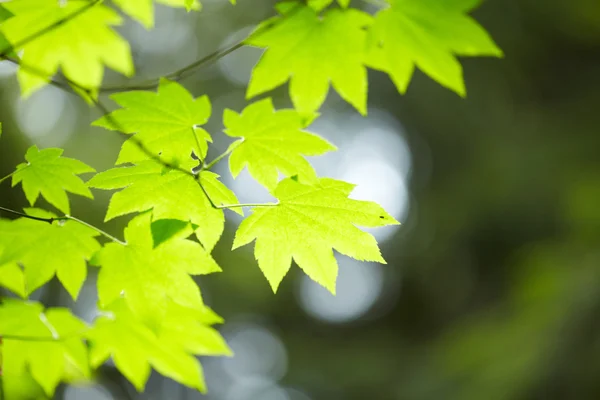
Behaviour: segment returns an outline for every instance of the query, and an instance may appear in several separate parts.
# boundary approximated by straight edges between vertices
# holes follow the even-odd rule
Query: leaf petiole
[[[71,220],[76,222],[89,228],[94,230],[100,234],[104,236],[114,242],[123,245],[127,245],[127,243],[98,228],[97,227],[90,224],[75,217],[67,215],[63,216],[65,217],[59,217],[54,219],[57,220]]]
[[[222,209],[236,208],[245,207],[272,207],[277,206],[280,204],[278,203],[239,203],[241,204],[237,204],[223,205],[215,206],[215,208]]]
[[[0,184],[14,175],[15,171],[14,171],[9,174],[1,178],[0,179]]]
[[[200,174],[196,174],[195,178],[198,184],[212,207],[216,209],[226,209],[244,207],[269,207],[278,206],[280,203],[245,203],[225,205],[216,205],[212,199],[207,191],[202,184],[200,178]]]
[[[224,158],[228,156],[233,150],[243,143],[243,139],[235,142],[230,145],[226,151],[218,156],[212,161],[204,166],[201,170],[208,170],[210,169]]]

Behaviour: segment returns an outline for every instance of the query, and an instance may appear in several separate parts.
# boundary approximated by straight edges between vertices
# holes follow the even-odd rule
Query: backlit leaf
[[[70,214],[70,206],[66,192],[72,193],[86,197],[94,198],[86,185],[77,175],[89,172],[94,172],[95,170],[82,162],[73,158],[62,157],[63,149],[51,148],[40,150],[34,145],[28,149],[25,158],[27,162],[18,165],[12,179],[13,188],[20,182],[29,203],[33,206],[40,194],[51,204],[61,211],[66,214]]]
[[[280,203],[276,206],[255,208],[250,216],[244,220],[237,230],[233,246],[234,249],[256,240],[254,253],[260,267],[275,292],[291,265],[292,259],[308,276],[334,293],[338,267],[332,249],[355,259],[385,263],[373,236],[356,227],[377,227],[399,223],[374,202],[353,200],[348,198],[355,185],[328,178],[320,178],[316,185],[306,185],[289,178],[279,183],[273,193]]]
[[[241,115],[227,109],[224,114],[225,133],[234,137],[239,137],[243,139],[231,145],[234,149],[229,157],[229,163],[232,174],[235,178],[246,166],[252,176],[260,183],[266,187],[272,189],[276,186],[280,172],[287,176],[298,175],[302,179],[315,182],[316,178],[315,170],[303,156],[317,156],[336,149],[333,145],[320,137],[302,130],[305,126],[303,118],[293,109],[275,111],[271,99],[267,98],[252,104],[244,109]]]
[[[97,319],[88,336],[91,343],[90,358],[93,366],[101,365],[105,360],[112,356],[116,366],[127,379],[131,381],[138,391],[142,391],[153,367],[162,374],[176,381],[204,392],[205,388],[204,378],[200,364],[193,355],[228,355],[230,351],[218,333],[207,325],[214,323],[203,318],[203,308],[194,310],[181,307],[170,302],[166,312],[164,328],[157,333],[140,322],[122,300],[117,300],[105,309],[104,315]]]
[[[0,280],[1,284],[21,295],[27,296],[46,283],[55,275],[75,300],[87,274],[86,262],[101,247],[95,239],[98,234],[96,231],[73,221],[56,221],[51,223],[24,218],[14,220],[0,220],[0,271],[4,271],[15,277],[4,285],[3,280],[8,278],[4,277]],[[35,209],[28,209],[27,214],[43,218],[53,218],[54,214]],[[23,277],[19,279],[18,264],[24,267]]]
[[[37,0],[20,0],[2,3],[4,8],[15,15],[0,24],[0,30],[17,51],[23,50],[22,62],[30,68],[20,68],[17,75],[20,83],[23,96],[27,96],[47,83],[59,68],[65,76],[84,88],[93,89],[99,87],[102,81],[104,64],[127,76],[133,75],[134,70],[128,42],[117,34],[111,27],[122,23],[122,17],[112,9],[103,5],[101,1],[59,1]],[[42,30],[44,34],[36,34]]]
[[[154,9],[153,0],[113,0],[113,2],[132,18],[136,20],[149,29],[154,26]],[[188,11],[193,10],[198,10],[202,7],[198,0],[157,0],[158,3],[177,8],[186,8]]]
[[[273,89],[290,80],[290,95],[296,109],[304,115],[309,115],[318,110],[326,98],[330,82],[343,99],[350,103],[362,114],[366,114],[367,86],[367,72],[364,63],[364,52],[366,40],[365,27],[371,23],[371,16],[355,9],[333,9],[326,11],[321,17],[313,8],[297,4],[291,7],[285,2],[279,9],[282,14],[273,27],[250,37],[246,43],[267,49],[253,70],[247,93],[249,98]]]
[[[376,14],[374,23],[370,30],[371,54],[367,59],[371,67],[383,70],[388,73],[401,93],[405,92],[411,79],[415,66],[441,84],[462,96],[466,94],[461,65],[456,56],[490,56],[501,57],[503,54],[484,29],[473,19],[465,14],[478,4],[478,0],[392,0],[389,8],[383,9]]]
[[[43,389],[47,396],[52,397],[56,387],[63,380],[73,380],[74,374],[84,378],[89,376],[89,371],[86,347],[81,338],[87,328],[83,322],[74,317],[68,309],[62,308],[52,308],[45,311],[41,304],[33,302],[26,302],[9,299],[3,299],[3,303],[0,307],[0,334],[3,338],[2,348],[3,362],[3,381],[8,381],[14,378],[21,381],[25,371],[29,371],[34,379]],[[31,338],[34,340],[21,340],[20,338]]]
[[[109,305],[118,298],[123,297],[133,312],[154,326],[160,326],[166,311],[167,301],[172,301],[185,306],[199,308],[203,305],[199,289],[190,275],[206,274],[219,271],[219,267],[209,254],[196,242],[181,238],[170,240],[154,246],[151,229],[151,213],[145,213],[133,219],[125,230],[126,245],[110,243],[97,253],[91,263],[101,267],[98,278],[98,295],[101,306]]]
[[[165,169],[159,164],[153,161],[147,161],[131,167],[115,168],[98,174],[87,183],[91,187],[102,189],[123,189],[112,196],[105,219],[109,220],[119,216],[135,212],[141,212],[151,209],[155,220],[164,219],[177,219],[197,225],[195,234],[206,249],[210,251],[218,241],[224,229],[224,217],[223,210],[213,208],[198,183],[194,177],[181,171],[170,169]],[[209,171],[203,171],[200,177],[202,184],[216,204],[238,204],[235,194],[220,182],[217,175]],[[242,212],[239,208],[236,212]]]
[[[109,116],[104,116],[92,124],[112,130],[121,130],[129,134],[135,134],[135,138],[143,143],[146,148],[156,155],[160,154],[163,159],[177,162],[181,160],[188,159],[192,151],[204,158],[207,152],[207,141],[212,141],[210,135],[199,126],[206,123],[211,113],[211,105],[207,96],[203,96],[196,99],[180,84],[162,78],[157,93],[149,91],[133,91],[115,94],[110,97],[124,108],[112,112]],[[130,140],[124,143],[116,164],[145,160],[150,157],[141,151],[134,142]]]

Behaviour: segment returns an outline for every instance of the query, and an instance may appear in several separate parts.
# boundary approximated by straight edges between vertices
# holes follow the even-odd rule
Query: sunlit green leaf
[[[15,15],[0,24],[0,30],[17,51],[23,50],[22,63],[26,66],[19,69],[18,76],[23,96],[27,96],[47,83],[51,76],[55,74],[59,68],[65,76],[84,88],[93,89],[99,87],[102,81],[104,64],[127,76],[133,75],[134,70],[128,42],[119,36],[111,27],[122,23],[122,16],[100,2],[74,1],[20,0],[2,3],[4,8]],[[42,30],[44,34],[36,34]]]
[[[75,370],[82,378],[89,377],[89,371],[86,347],[81,338],[86,329],[85,324],[72,315],[68,309],[60,308],[52,308],[45,311],[41,304],[32,302],[24,302],[5,298],[0,308],[0,334],[3,338],[2,348],[3,362],[3,381],[8,381],[14,376],[17,380],[22,381],[22,376],[26,370],[30,371],[31,375],[42,388],[47,396],[52,397],[57,386],[61,380],[71,380]]]
[[[123,12],[127,14],[131,17],[136,20],[149,29],[154,26],[154,9],[153,0],[114,0],[114,3],[123,10]],[[177,8],[186,8],[188,11],[193,10],[198,10],[202,7],[198,0],[157,0],[155,2]]]
[[[199,126],[206,123],[211,113],[211,105],[207,96],[203,96],[196,99],[180,84],[162,78],[157,93],[148,91],[134,91],[115,94],[111,96],[122,108],[94,122],[93,125],[130,134],[135,134],[135,139],[141,141],[145,147],[158,157],[159,153],[163,159],[174,162],[188,159],[192,152],[204,158],[207,152],[207,141],[212,141],[210,135]],[[131,139],[124,143],[116,164],[145,160],[150,157],[140,150]]]
[[[390,0],[391,6],[378,12],[370,32],[371,53],[367,58],[369,66],[388,72],[401,94],[405,92],[411,79],[415,65],[433,79],[462,96],[466,94],[461,65],[456,56],[490,56],[501,57],[503,54],[484,29],[473,19],[465,14],[478,4],[477,0]]]
[[[244,220],[237,230],[233,246],[234,249],[256,240],[254,253],[260,267],[275,292],[288,270],[293,259],[308,276],[334,293],[338,267],[332,249],[355,259],[385,263],[373,236],[355,227],[377,227],[399,223],[378,205],[372,202],[353,200],[348,198],[355,185],[328,178],[321,178],[316,185],[306,185],[289,178],[280,182],[273,193],[280,204],[276,206],[255,208],[250,216]]]
[[[101,247],[94,237],[98,235],[96,231],[73,221],[58,221],[51,223],[24,218],[13,220],[0,220],[0,270],[10,274],[11,279],[4,275],[0,280],[0,284],[23,296],[29,295],[56,275],[73,299],[76,299],[87,274],[86,261]],[[54,214],[35,209],[29,209],[27,214],[43,218],[53,218]],[[23,266],[24,270],[22,278],[18,274],[19,265]]]
[[[185,306],[199,308],[203,305],[199,289],[190,275],[206,274],[219,271],[219,267],[206,250],[196,242],[182,238],[166,241],[154,247],[151,229],[151,213],[145,213],[133,219],[125,230],[126,245],[110,243],[97,253],[91,263],[101,267],[98,278],[98,296],[102,306],[108,305],[122,296],[134,313],[155,326],[160,326],[166,311],[167,301],[172,301]]]
[[[94,172],[95,170],[82,162],[73,158],[62,157],[63,149],[51,148],[40,150],[34,145],[28,149],[25,158],[27,162],[18,165],[12,179],[13,188],[20,182],[30,205],[34,205],[40,194],[51,204],[66,214],[70,213],[70,206],[66,192],[72,193],[93,199],[92,194],[84,183],[77,175],[89,172]]]
[[[98,174],[88,182],[90,187],[102,189],[124,189],[112,196],[106,216],[106,220],[135,212],[141,212],[152,209],[155,220],[164,219],[176,219],[189,222],[197,226],[195,234],[207,250],[212,250],[223,232],[224,226],[224,210],[213,208],[195,178],[189,174],[176,170],[166,170],[160,165],[152,161],[147,161],[131,167],[115,168]],[[209,171],[202,171],[200,178],[203,186],[216,204],[238,204],[235,194],[220,182],[217,175]]]
[[[155,332],[143,324],[131,313],[123,300],[117,300],[105,309],[105,314],[96,320],[93,329],[87,334],[91,344],[90,358],[93,366],[101,365],[105,360],[112,356],[116,366],[127,379],[131,381],[138,391],[142,391],[153,367],[162,374],[176,381],[204,392],[205,388],[204,378],[200,364],[193,355],[228,355],[230,351],[218,333],[207,325],[214,323],[203,318],[203,309],[188,309],[169,303],[162,330]]]
[[[302,130],[305,126],[303,118],[293,109],[275,111],[271,99],[268,98],[257,102],[245,108],[240,115],[226,108],[224,115],[225,133],[234,137],[241,137],[242,140],[233,144],[233,150],[229,159],[229,163],[232,174],[235,178],[246,166],[252,176],[260,183],[266,187],[272,189],[276,186],[280,172],[287,176],[298,175],[303,179],[310,181],[316,181],[316,175],[311,165],[303,156],[317,156],[336,149],[333,145],[320,137]]]
[[[367,73],[364,63],[366,36],[365,27],[371,23],[371,16],[355,9],[330,9],[321,16],[312,8],[298,3],[290,7],[288,2],[278,9],[283,13],[273,27],[250,37],[248,44],[264,48],[265,52],[253,70],[247,93],[249,98],[273,89],[290,80],[290,95],[296,109],[304,115],[314,113],[323,103],[328,93],[330,82],[343,99],[350,103],[362,114],[366,114],[367,88]]]

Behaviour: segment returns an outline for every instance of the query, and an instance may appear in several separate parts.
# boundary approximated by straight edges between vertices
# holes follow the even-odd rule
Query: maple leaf
[[[153,161],[147,161],[131,167],[115,168],[95,175],[87,184],[91,187],[102,189],[123,189],[113,195],[110,201],[105,220],[135,212],[141,212],[151,209],[155,220],[164,219],[177,219],[197,225],[195,233],[199,240],[208,251],[212,250],[222,234],[224,227],[224,210],[213,208],[194,176],[178,170],[166,169],[161,165]],[[216,204],[237,204],[238,201],[234,193],[218,180],[218,175],[209,171],[202,171],[199,178],[203,186]],[[241,208],[234,212],[242,213]]]
[[[63,150],[58,148],[51,148],[40,150],[35,145],[28,148],[25,158],[27,162],[19,164],[13,174],[12,183],[13,187],[20,183],[28,201],[33,206],[40,194],[51,204],[61,211],[66,214],[70,214],[70,206],[66,191],[86,197],[94,198],[85,183],[76,175],[95,171],[93,168],[76,159],[61,157]]]
[[[133,91],[115,94],[110,97],[124,108],[115,111],[95,121],[92,125],[103,127],[110,130],[121,130],[125,133],[135,134],[135,139],[142,142],[147,149],[169,161],[179,161],[189,158],[192,151],[204,159],[208,149],[207,141],[212,141],[211,136],[199,126],[206,123],[211,113],[211,106],[208,97],[204,96],[194,99],[188,91],[178,83],[161,78],[157,93],[149,91]],[[116,164],[145,160],[150,157],[140,150],[136,144],[130,139],[124,143],[118,158]]]
[[[190,275],[206,274],[219,271],[219,267],[209,254],[196,242],[180,238],[173,239],[154,246],[151,229],[150,229],[152,214],[148,212],[134,218],[125,229],[125,238],[128,244],[109,243],[96,254],[90,263],[101,267],[98,278],[98,295],[101,306],[109,305],[118,298],[123,297],[133,312],[156,327],[161,325],[166,310],[167,299],[191,307],[203,307],[199,289]]]
[[[32,377],[43,389],[47,396],[52,397],[55,389],[61,380],[71,380],[76,377],[89,377],[89,370],[86,347],[81,338],[86,328],[85,324],[72,315],[67,308],[52,308],[45,311],[42,305],[36,302],[27,302],[4,298],[0,310],[0,336],[2,336],[3,380],[7,386],[13,386],[10,382],[13,378],[19,380],[26,371],[30,372]],[[19,337],[32,338],[37,340],[18,340]]]
[[[0,54],[5,54],[11,57],[17,57],[17,55],[11,50],[12,46],[0,32]],[[0,23],[5,20],[13,16],[9,11],[0,6]],[[1,135],[1,128],[0,133]]]
[[[223,319],[213,312],[209,307],[193,308],[185,307],[173,302],[169,302],[165,320],[158,332],[158,336],[162,342],[179,343],[187,351],[195,355],[210,356],[231,356],[232,352],[219,332],[210,326],[217,323],[222,323]]]
[[[335,1],[333,0],[308,0],[307,3],[310,7],[317,11],[320,11],[324,9],[330,5]],[[337,0],[337,3],[343,8],[347,8],[350,2],[350,0]]]
[[[4,287],[23,298],[27,298],[26,289],[25,278],[23,270],[17,264],[13,263],[8,264],[0,265],[0,286]],[[0,224],[0,229],[2,229],[2,224]],[[0,249],[2,251],[2,246]],[[0,246],[2,245],[0,242]],[[0,255],[2,254],[0,251]]]
[[[114,3],[125,13],[142,24],[146,28],[152,28],[154,25],[154,8],[152,0],[114,0]],[[196,0],[157,0],[158,3],[177,8],[184,8],[188,11],[201,9],[201,4]]]
[[[24,218],[20,218],[12,221],[0,220],[0,246],[3,250],[0,254],[0,265],[10,276],[6,286],[24,297],[30,294],[50,280],[55,274],[72,297],[76,299],[87,274],[86,262],[101,247],[95,239],[98,234],[96,231],[73,221],[57,221],[51,223]],[[27,214],[42,218],[53,218],[57,215],[38,209],[26,209]],[[21,265],[25,268],[22,278],[19,277],[17,265]]]
[[[230,351],[218,333],[204,324],[212,323],[201,318],[202,311],[185,309],[176,306],[173,314],[173,302],[168,308],[163,331],[157,334],[139,321],[126,306],[123,300],[117,300],[106,309],[102,316],[97,319],[94,325],[87,335],[91,343],[90,358],[92,366],[99,366],[112,355],[116,366],[138,391],[142,391],[153,367],[162,374],[183,384],[205,392],[205,385],[201,365],[192,354],[203,355],[228,355]]]
[[[370,67],[382,70],[388,73],[401,93],[405,93],[411,79],[415,66],[444,86],[454,91],[462,97],[466,94],[461,65],[455,56],[489,56],[502,57],[503,53],[492,40],[487,32],[473,19],[466,14],[480,1],[476,0],[449,0],[441,2],[437,0],[390,0],[391,6],[378,12],[370,29],[370,42],[371,53],[367,58]]]
[[[234,249],[256,240],[254,253],[260,267],[275,292],[291,265],[292,258],[308,276],[334,293],[338,267],[332,249],[355,259],[385,263],[373,236],[355,227],[377,227],[399,223],[374,202],[353,200],[348,198],[354,187],[352,184],[328,178],[320,178],[316,185],[307,185],[290,178],[281,181],[273,193],[280,203],[276,206],[253,209],[252,214],[242,222],[236,233],[233,245]]]
[[[33,72],[21,67],[17,74],[24,98],[46,84],[59,67],[67,78],[84,88],[91,89],[99,87],[103,79],[103,64],[127,76],[133,75],[134,69],[128,42],[119,36],[110,26],[122,24],[122,17],[113,10],[96,1],[92,3],[85,1],[20,0],[2,3],[4,8],[11,12],[14,16],[1,23],[0,30],[17,51],[23,50],[22,63],[37,69]],[[45,32],[32,40],[27,40],[40,31]]]
[[[224,113],[225,134],[234,137],[239,137],[243,139],[232,144],[233,150],[229,159],[231,173],[235,178],[246,166],[251,175],[260,183],[271,190],[277,185],[279,171],[286,176],[298,175],[302,180],[315,181],[316,177],[315,171],[309,163],[302,155],[314,156],[324,154],[337,148],[320,137],[303,130],[305,124],[303,118],[293,109],[275,111],[271,99],[267,98],[254,103],[245,108],[240,115],[227,108]]]
[[[362,114],[366,114],[367,84],[367,72],[364,63],[364,49],[366,41],[366,32],[364,28],[371,23],[371,16],[355,9],[332,9],[325,12],[322,16],[309,6],[303,6],[298,3],[283,3],[277,8],[282,15],[276,24],[269,28],[249,37],[246,44],[266,48],[265,52],[253,70],[246,97],[250,98],[279,86],[290,80],[290,95],[295,108],[304,115],[311,114],[320,107],[326,98],[330,82],[343,99],[350,103]]]

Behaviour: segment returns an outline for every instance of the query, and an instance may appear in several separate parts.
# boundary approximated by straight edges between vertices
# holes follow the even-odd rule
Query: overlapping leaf
[[[224,217],[223,210],[213,208],[195,177],[182,171],[171,169],[165,169],[155,161],[147,161],[131,167],[115,168],[98,174],[88,182],[89,186],[101,189],[124,189],[112,196],[106,216],[106,220],[131,213],[145,211],[151,209],[155,220],[164,219],[177,219],[188,222],[198,226],[195,234],[208,251],[212,250],[223,232],[224,226]],[[215,204],[238,204],[235,194],[220,182],[217,175],[208,171],[202,171],[199,180]]]
[[[148,91],[134,91],[115,94],[110,97],[123,107],[96,121],[92,124],[112,130],[122,130],[126,133],[135,134],[135,138],[154,154],[159,155],[170,162],[178,162],[188,158],[192,152],[204,158],[207,152],[207,141],[212,141],[210,135],[199,126],[206,123],[211,113],[211,106],[208,97],[204,96],[194,99],[190,93],[178,83],[162,78],[157,93]],[[123,145],[116,164],[145,160],[150,157],[140,149],[131,139]]]
[[[154,27],[154,9],[153,0],[115,0],[114,3],[125,13],[142,24],[148,29]],[[198,10],[202,7],[198,0],[156,0],[157,3],[164,4],[172,7],[181,8],[185,8],[189,11],[192,10]]]
[[[233,149],[229,159],[229,163],[232,174],[235,178],[246,166],[250,173],[256,180],[267,188],[272,189],[276,186],[280,172],[287,176],[298,175],[301,180],[316,181],[315,171],[303,155],[310,156],[320,155],[337,148],[320,137],[303,130],[305,124],[303,118],[293,109],[275,111],[271,99],[267,98],[252,104],[244,109],[241,114],[225,109],[224,116],[225,133],[234,137],[239,137],[243,139],[231,145]]]
[[[4,36],[1,32],[0,34],[0,54],[5,54],[12,57],[16,57],[16,54],[11,50],[12,46]],[[13,16],[9,11],[0,6],[0,24],[5,20]]]
[[[282,15],[274,26],[250,37],[246,43],[267,49],[253,70],[246,97],[252,97],[273,89],[290,80],[290,95],[296,109],[304,115],[310,115],[320,107],[326,98],[330,82],[343,99],[350,103],[362,114],[366,114],[367,84],[367,72],[364,63],[366,36],[365,27],[371,23],[371,16],[355,9],[330,9],[321,16],[312,8],[298,3],[283,3],[278,6]]]
[[[207,325],[215,322],[206,319],[204,309],[192,310],[169,303],[163,330],[156,333],[140,322],[122,300],[117,300],[105,310],[111,315],[104,315],[97,319],[88,336],[91,343],[90,358],[93,366],[101,365],[105,360],[112,356],[116,366],[138,390],[142,391],[153,367],[160,373],[185,385],[205,391],[205,385],[201,367],[194,355],[228,355],[230,351],[219,334]]]
[[[51,204],[66,214],[70,214],[70,206],[66,192],[77,194],[89,198],[94,198],[85,183],[77,175],[89,172],[94,172],[95,170],[82,162],[71,158],[61,157],[63,150],[58,148],[51,148],[40,150],[34,145],[28,149],[25,158],[27,162],[18,165],[13,175],[12,182],[13,187],[20,183],[30,205],[34,205],[40,194]]]
[[[309,6],[316,10],[316,11],[320,11],[332,4],[335,0],[308,0],[307,2]],[[350,0],[337,0],[337,3],[343,8],[347,8],[350,2]]]
[[[0,278],[0,284],[23,296],[27,296],[50,280],[55,274],[72,297],[76,299],[80,289],[87,275],[86,263],[100,247],[94,237],[99,234],[92,229],[72,221],[58,221],[51,223],[24,218],[13,220],[0,220],[0,272],[7,275]],[[42,218],[52,218],[56,215],[37,209],[28,209],[27,214]],[[24,266],[24,270],[21,274],[19,265]]]
[[[53,308],[45,311],[42,305],[38,303],[17,301],[10,299],[4,299],[0,309],[0,334],[3,338],[2,348],[3,368],[3,383],[10,392],[18,391],[14,384],[22,383],[24,378],[29,372],[34,380],[40,385],[47,396],[51,397],[60,381],[73,379],[89,376],[89,371],[86,347],[81,338],[86,328],[85,324],[72,315],[69,310],[62,308]]]
[[[371,53],[367,58],[369,66],[388,72],[401,94],[405,92],[411,79],[415,65],[433,79],[462,96],[466,94],[461,65],[456,56],[492,56],[499,57],[503,54],[484,29],[473,19],[466,14],[479,3],[479,0],[390,0],[391,6],[378,12],[370,32]]]
[[[118,298],[123,297],[133,312],[153,326],[160,326],[166,311],[167,302],[172,301],[185,306],[199,308],[203,305],[199,289],[190,275],[205,274],[221,270],[206,250],[196,242],[178,237],[154,246],[151,229],[151,213],[144,213],[131,221],[125,231],[126,245],[110,243],[97,253],[91,263],[101,266],[97,282],[99,301],[102,306],[109,305]]]
[[[119,36],[111,27],[122,23],[122,17],[110,8],[102,5],[100,1],[74,1],[21,0],[2,3],[3,7],[15,15],[0,24],[0,30],[17,51],[23,50],[22,63],[27,66],[19,69],[18,76],[23,96],[27,96],[47,83],[50,78],[60,68],[65,76],[84,88],[93,89],[99,87],[102,81],[104,64],[127,76],[133,75],[134,70],[128,42]]]
[[[377,227],[399,223],[374,202],[360,201],[347,198],[355,186],[345,182],[321,177],[316,185],[306,185],[289,178],[281,181],[273,193],[279,202],[278,206],[258,208],[239,226],[233,245],[234,249],[249,243],[256,239],[255,256],[260,267],[274,291],[288,271],[293,259],[308,276],[334,293],[338,267],[332,249],[355,259],[385,263],[373,236],[355,227]]]

